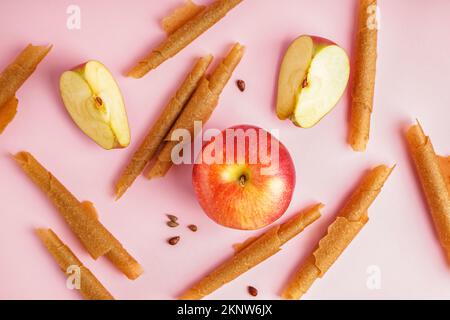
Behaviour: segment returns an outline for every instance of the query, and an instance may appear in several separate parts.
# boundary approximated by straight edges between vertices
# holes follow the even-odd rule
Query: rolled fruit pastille
[[[150,130],[139,147],[134,154],[130,162],[122,173],[116,184],[116,199],[120,198],[132,184],[135,180],[143,171],[145,167],[154,155],[163,142],[165,137],[191,97],[205,73],[213,58],[210,54],[197,60],[193,68],[187,76],[182,84],[165,108],[154,125]]]
[[[36,69],[37,65],[42,61],[51,49],[53,46],[34,46],[30,44],[16,57],[16,59],[4,69],[0,75],[0,134],[13,119],[16,113],[18,101],[15,97],[15,94],[24,83],[32,74]]]
[[[391,173],[393,169],[382,164],[368,172],[339,213],[336,219],[328,228],[328,232],[319,242],[318,246],[304,262],[294,274],[288,282],[282,293],[282,297],[286,299],[299,299],[311,286],[315,280],[322,277],[339,257],[368,221],[368,216],[367,211],[372,203],[380,192],[385,182]]]
[[[447,185],[450,194],[450,156],[445,157],[439,156],[438,156],[441,168],[444,175],[445,176]]]
[[[211,75],[207,78],[202,78],[197,88],[186,106],[165,138],[166,142],[158,154],[156,161],[151,166],[146,176],[150,179],[164,176],[168,171],[172,165],[172,149],[178,144],[183,142],[174,141],[170,141],[173,131],[180,129],[185,129],[189,131],[191,138],[191,142],[195,138],[194,133],[194,125],[195,121],[201,121],[202,125],[207,122],[218,103],[219,97],[223,90],[243,56],[245,48],[237,42],[233,47],[229,53],[217,67]]]
[[[121,271],[130,279],[134,280],[143,273],[143,269],[135,259],[127,252],[116,238],[101,224],[91,203],[84,202],[80,202],[47,170],[28,152],[20,152],[13,157],[24,171],[31,179],[47,196],[52,202],[68,224],[71,229],[94,259],[104,255]]]
[[[89,269],[84,266],[67,245],[65,245],[51,229],[37,229],[36,232],[38,236],[51,255],[52,255],[62,271],[67,274],[69,267],[75,266],[80,269],[80,285],[79,292],[85,299],[92,300],[114,300],[114,298],[93,274]]]
[[[443,249],[450,264],[450,183],[448,179],[445,175],[449,173],[449,158],[438,157],[435,153],[430,137],[426,136],[419,123],[409,128],[406,134],[409,147],[410,154],[415,164],[416,170],[420,179],[421,185],[426,198],[435,228],[442,247]]]
[[[349,135],[348,139],[351,146],[355,151],[365,151],[369,139],[371,114],[373,109],[373,104],[375,85],[376,70],[377,50],[377,39],[378,29],[376,12],[377,4],[377,0],[360,0],[359,13],[359,20],[355,54],[356,54],[355,63],[355,73],[353,83],[352,98],[350,112],[350,116]]]
[[[170,161],[161,161],[158,159],[156,159],[155,162],[150,165],[150,169],[147,171],[146,176],[148,179],[152,179],[161,178],[165,176],[172,166],[174,164]]]
[[[185,4],[175,9],[170,15],[166,17],[161,21],[161,25],[165,32],[169,35],[178,30],[181,26],[185,24],[195,16],[205,9],[205,6],[199,5],[190,0],[186,0]]]
[[[18,101],[16,97],[14,97],[1,107],[0,105],[0,135],[8,125],[14,118],[17,112]]]
[[[172,57],[179,52],[216,23],[223,18],[226,14],[244,0],[216,0],[172,33],[135,66],[129,71],[128,76],[135,78],[141,78],[151,70],[154,69],[168,59]]]
[[[180,300],[194,300],[203,298],[244,273],[275,254],[281,250],[281,246],[301,232],[320,217],[320,211],[323,206],[322,204],[318,204],[294,216],[285,223],[276,226],[270,229],[258,237],[245,242],[233,256],[218,267],[180,296]]]

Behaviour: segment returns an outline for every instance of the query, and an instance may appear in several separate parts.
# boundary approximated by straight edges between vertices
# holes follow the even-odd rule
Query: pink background
[[[380,0],[381,24],[376,99],[369,150],[364,154],[354,153],[346,143],[348,99],[344,97],[335,110],[313,128],[306,130],[298,129],[288,122],[280,122],[274,114],[274,100],[279,61],[288,43],[301,34],[312,34],[332,39],[352,53],[356,0],[246,0],[217,25],[174,58],[140,80],[127,78],[122,75],[139,57],[164,37],[158,21],[183,1],[173,0],[111,1],[107,0],[85,1],[4,1],[0,4],[0,67],[7,65],[27,43],[42,44],[53,43],[54,49],[18,93],[20,113],[0,138],[0,196],[1,204],[0,259],[0,299],[79,299],[78,294],[65,288],[65,277],[33,233],[35,227],[51,227],[97,276],[117,299],[171,299],[232,253],[231,245],[256,233],[226,229],[215,224],[202,212],[196,201],[191,184],[191,166],[177,167],[163,180],[149,182],[140,178],[120,202],[114,202],[112,189],[114,181],[145,133],[178,85],[196,57],[209,53],[222,57],[234,41],[247,45],[246,55],[223,94],[219,106],[206,127],[220,129],[244,123],[280,130],[281,139],[291,152],[297,171],[297,185],[292,203],[282,220],[310,204],[320,201],[326,204],[322,219],[283,247],[280,253],[211,295],[211,299],[248,299],[246,287],[251,284],[259,289],[259,298],[269,299],[278,298],[278,293],[290,274],[320,238],[339,207],[365,170],[378,163],[397,164],[396,169],[370,211],[371,220],[322,280],[317,280],[304,299],[450,298],[450,272],[438,243],[406,150],[402,132],[407,125],[419,118],[439,153],[448,152],[450,89],[450,43],[448,39],[450,2],[445,0]],[[116,77],[125,97],[133,140],[126,150],[105,151],[82,134],[65,111],[57,91],[60,73],[90,59],[102,61]],[[129,281],[102,257],[96,262],[88,256],[51,204],[10,159],[9,154],[29,150],[81,200],[92,200],[96,205],[102,222],[142,264],[146,273],[136,281]],[[66,8],[70,3],[81,6],[82,30],[67,30],[66,25]],[[367,267],[377,265],[381,271],[381,290],[369,290],[366,285]],[[175,230],[165,226],[165,212],[179,215],[182,226]],[[179,234],[183,238],[175,248],[166,244],[166,238]],[[247,82],[247,91],[240,93],[233,82],[240,78]],[[193,234],[184,225],[196,223],[200,230]]]

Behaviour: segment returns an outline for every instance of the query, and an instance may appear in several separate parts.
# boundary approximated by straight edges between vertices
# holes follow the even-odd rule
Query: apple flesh
[[[267,226],[282,216],[290,204],[295,186],[295,167],[288,151],[278,140],[263,129],[252,126],[243,125],[226,129],[217,137],[205,144],[200,155],[202,161],[194,165],[193,172],[193,185],[199,203],[208,216],[218,224],[231,228],[245,230],[254,230]],[[227,147],[233,138],[235,147],[239,144],[238,138],[228,135],[227,132],[240,131],[246,134],[252,131],[265,134],[267,138],[263,144],[261,136],[253,139],[246,135],[244,141],[245,157],[240,162],[236,154],[237,148],[231,149]],[[210,162],[205,161],[212,149],[215,159],[222,159],[222,161]],[[253,158],[249,155],[261,155],[260,151],[267,156],[264,161],[258,156]],[[278,144],[277,155],[271,150],[276,150],[274,143]],[[225,161],[229,158],[233,161]]]
[[[64,72],[60,79],[60,92],[65,106],[74,121],[82,131],[99,145],[105,149],[122,148],[128,146],[130,142],[130,133],[124,101],[120,90],[113,76],[105,66],[97,61],[89,61],[79,68],[69,71]]]
[[[281,65],[278,83],[277,112],[278,117],[283,120],[289,118],[296,125],[305,128],[310,128],[316,124],[335,107],[345,91],[349,78],[350,66],[348,57],[345,51],[333,42],[319,37],[307,36],[300,36],[288,48]]]
[[[278,82],[277,111],[278,117],[282,120],[289,118],[293,112],[297,98],[298,93],[306,77],[314,52],[314,44],[312,38],[308,36],[301,36],[291,43],[286,52],[281,64]]]

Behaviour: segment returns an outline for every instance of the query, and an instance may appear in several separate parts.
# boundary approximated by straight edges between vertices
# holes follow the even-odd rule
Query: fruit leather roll
[[[18,100],[15,97],[16,92],[31,75],[35,70],[37,66],[45,57],[51,49],[51,46],[34,46],[29,44],[16,58],[13,62],[4,69],[0,75],[0,135],[6,127],[13,119],[17,111]]]
[[[52,202],[89,253],[95,259],[104,255],[120,270],[130,279],[136,279],[143,271],[141,267],[138,263],[123,247],[120,243],[100,222],[97,217],[95,210],[91,204],[87,202],[83,203],[79,201],[48,171],[29,153],[25,152],[20,152],[14,158],[24,171],[31,179],[47,196]]]
[[[316,279],[322,277],[339,257],[368,221],[368,216],[367,211],[372,203],[380,192],[382,187],[392,171],[392,168],[382,165],[373,169],[366,175],[345,205],[340,211],[336,219],[328,228],[328,232],[319,242],[318,246],[298,269],[288,283],[282,293],[282,297],[286,299],[299,299],[311,286]]]
[[[443,175],[445,176],[447,185],[449,191],[450,193],[450,156],[445,157],[441,156],[438,156],[442,171]]]
[[[190,300],[201,299],[210,294],[221,287],[275,254],[281,250],[281,246],[301,232],[320,217],[320,210],[324,205],[318,204],[296,215],[285,223],[272,228],[257,238],[251,238],[242,244],[238,249],[234,256],[223,263],[188,290],[181,295],[180,299],[185,300]]]
[[[152,179],[164,177],[170,169],[172,167],[173,163],[170,161],[162,161],[158,159],[156,159],[154,163],[150,165],[150,168],[146,174],[147,179]],[[163,146],[167,144],[165,142],[165,144]]]
[[[14,97],[15,93],[32,74],[35,70],[37,66],[44,58],[52,48],[51,46],[34,46],[29,44],[17,57],[11,64],[6,67],[0,75],[0,106],[2,106]]]
[[[438,157],[435,153],[433,146],[429,137],[425,135],[420,125],[416,124],[409,128],[406,134],[409,147],[410,154],[414,162],[428,205],[437,233],[438,237],[447,257],[450,264],[450,184],[446,173],[449,168],[449,158]]]
[[[135,66],[129,71],[128,76],[135,78],[140,78],[142,77],[151,70],[154,69],[168,59],[172,57],[179,52],[225,16],[229,11],[239,4],[243,0],[217,0],[195,15],[185,23],[175,30],[144,58]]]
[[[156,162],[147,175],[148,178],[153,178],[164,175],[170,167],[172,161],[171,157],[173,148],[180,142],[177,141],[170,141],[173,132],[178,129],[185,129],[189,131],[191,136],[191,142],[195,138],[194,133],[194,122],[199,121],[204,125],[208,120],[217,105],[220,95],[235,69],[243,56],[245,48],[239,44],[235,44],[229,53],[217,67],[209,78],[204,77],[200,82],[196,90],[193,95],[166,137],[165,140],[167,141],[159,153]],[[152,168],[161,168],[165,168],[165,172],[159,173],[160,171]],[[162,165],[157,162],[165,162],[168,164]]]
[[[36,232],[38,236],[47,249],[54,258],[60,268],[64,273],[68,272],[69,267],[75,266],[80,268],[80,286],[79,291],[84,298],[90,300],[114,300],[114,298],[93,274],[89,269],[85,267],[70,249],[70,248],[65,245],[51,229],[37,229]]]
[[[360,0],[358,32],[356,42],[355,75],[354,75],[350,117],[349,138],[349,143],[355,151],[365,151],[369,138],[371,113],[373,109],[373,102],[375,86],[377,51],[377,33],[378,35],[376,16],[377,0]]]
[[[7,126],[13,119],[15,116],[17,112],[18,102],[17,98],[14,97],[2,106],[0,106],[0,134],[2,133]]]
[[[191,0],[187,0],[183,5],[177,8],[168,16],[163,19],[161,23],[162,27],[168,36],[177,30],[183,25],[193,18],[203,10],[206,6],[198,5]]]
[[[158,149],[174,123],[191,97],[205,73],[213,58],[210,54],[199,59],[185,79],[180,87],[162,112],[158,119],[134,154],[131,160],[120,177],[116,184],[116,197],[120,198],[136,179],[138,175],[142,173],[145,167],[154,155]]]

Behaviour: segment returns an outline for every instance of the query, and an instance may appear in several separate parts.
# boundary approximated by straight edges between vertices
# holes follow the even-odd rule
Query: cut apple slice
[[[317,50],[312,61],[307,75],[299,92],[292,120],[297,125],[304,128],[310,128],[320,121],[324,116],[332,110],[342,96],[346,88],[348,82],[350,69],[348,57],[345,51],[336,45],[332,45],[323,47]]]
[[[282,62],[278,81],[277,114],[279,118],[283,120],[289,118],[298,126],[309,128],[321,120],[337,103],[345,90],[348,80],[350,67],[348,57],[344,50],[329,40],[318,37],[304,35],[294,40],[287,50]]]
[[[60,91],[65,106],[72,118],[82,131],[99,145],[106,149],[110,149],[124,147],[128,146],[130,142],[130,134],[126,112],[123,98],[119,88],[115,80],[107,68],[99,62],[95,61],[89,61],[78,69],[64,72],[60,79]]]

